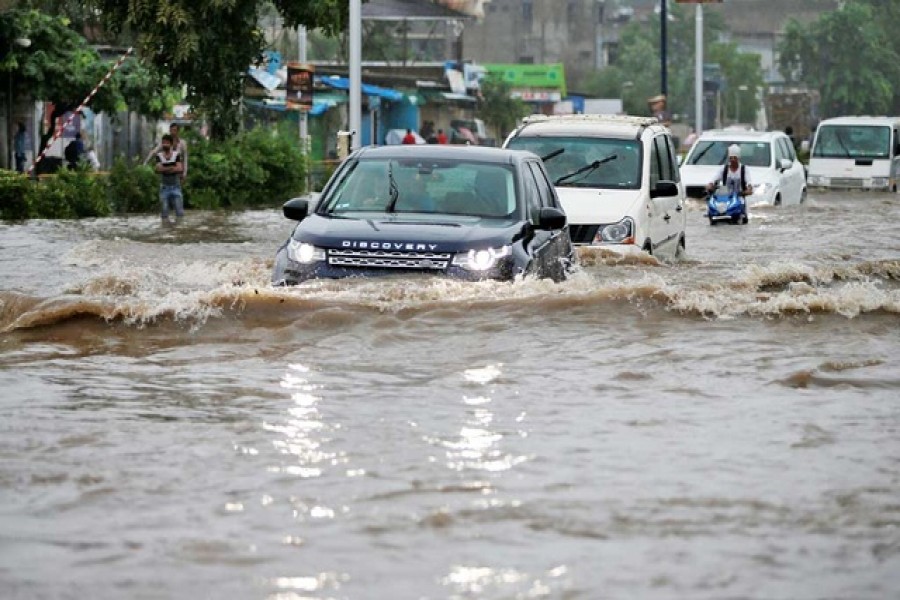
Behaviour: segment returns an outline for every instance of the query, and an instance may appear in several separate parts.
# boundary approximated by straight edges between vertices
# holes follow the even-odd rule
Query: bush
[[[29,188],[28,199],[30,207],[29,216],[37,218],[75,218],[108,216],[111,212],[105,179],[95,175],[85,168],[73,170],[64,170],[39,182]]]
[[[108,189],[110,204],[114,211],[118,213],[144,213],[153,212],[159,209],[159,177],[151,167],[143,165],[131,166],[124,158],[120,157],[115,160],[108,178]]]
[[[301,193],[304,188],[306,165],[296,134],[290,129],[273,130],[264,128],[258,128],[240,134],[225,142],[220,142],[197,139],[191,140],[189,148],[189,167],[185,195],[186,204],[192,208],[207,208],[224,207],[239,208],[275,205]]]
[[[0,170],[0,219],[7,220],[19,220],[29,218],[29,207],[27,195],[30,183],[26,176],[12,171]]]

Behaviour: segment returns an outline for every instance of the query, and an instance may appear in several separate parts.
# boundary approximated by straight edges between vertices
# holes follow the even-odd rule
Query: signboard
[[[287,110],[300,110],[307,111],[312,109],[313,103],[313,87],[314,65],[295,63],[288,63],[287,68],[286,95],[285,102]]]
[[[567,96],[566,89],[564,66],[560,63],[554,64],[487,64],[483,65],[489,74],[497,76],[515,88],[540,88],[558,91],[561,96]]]

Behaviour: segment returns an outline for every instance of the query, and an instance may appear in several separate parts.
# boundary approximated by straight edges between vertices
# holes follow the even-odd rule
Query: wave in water
[[[411,313],[445,309],[463,316],[474,308],[501,307],[537,313],[617,302],[631,302],[685,316],[717,319],[782,316],[800,314],[833,314],[851,318],[870,313],[900,314],[900,261],[881,261],[813,267],[791,263],[747,267],[728,281],[714,281],[689,265],[662,265],[650,256],[621,262],[619,257],[599,255],[565,282],[557,284],[547,280],[524,280],[512,283],[488,282],[471,283],[437,278],[393,278],[310,282],[295,288],[272,288],[267,281],[270,266],[264,261],[209,263],[186,263],[176,267],[135,268],[115,265],[54,297],[42,298],[14,292],[0,292],[0,332],[54,325],[80,317],[141,327],[167,320],[199,327],[208,320],[233,314],[284,317],[313,313],[329,322],[338,312]],[[206,288],[195,289],[198,281],[206,281]]]

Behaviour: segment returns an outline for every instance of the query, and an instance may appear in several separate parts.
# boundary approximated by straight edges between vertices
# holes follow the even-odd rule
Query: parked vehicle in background
[[[811,187],[827,189],[847,189],[897,191],[900,174],[900,117],[883,117],[851,116],[823,120],[817,129],[810,154],[809,169],[809,183]]]
[[[464,144],[468,143],[473,145],[496,146],[496,139],[488,137],[484,121],[480,119],[455,119],[450,122],[451,129],[450,134],[450,143],[459,144]]]
[[[734,143],[741,148],[741,162],[749,172],[749,177],[753,185],[753,194],[745,199],[749,206],[764,204],[770,205],[797,204],[805,201],[807,190],[805,171],[788,136],[780,131],[765,132],[730,130],[707,130],[702,133],[682,162],[680,169],[688,197],[705,200],[707,193],[706,185],[721,176],[726,165],[728,147]]]
[[[522,124],[505,140],[503,147],[528,150],[542,156],[568,218],[572,240],[577,245],[594,245],[622,251],[642,250],[655,255],[678,255],[686,246],[684,194],[671,132],[654,118],[610,115],[533,115],[524,119]]]
[[[365,147],[350,155],[331,178],[313,208],[306,198],[290,199],[283,207],[284,216],[298,222],[291,235],[277,251],[272,276],[274,285],[293,285],[315,278],[371,277],[389,275],[433,275],[465,280],[512,280],[523,275],[564,280],[574,257],[565,217],[540,159],[532,153],[447,145]]]

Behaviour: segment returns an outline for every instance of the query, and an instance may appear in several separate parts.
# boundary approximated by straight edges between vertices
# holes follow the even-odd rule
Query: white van
[[[811,188],[874,190],[896,192],[900,175],[900,117],[851,116],[823,120],[818,126],[811,150],[808,171],[808,183]]]
[[[568,219],[570,236],[575,245],[595,245],[617,250],[642,250],[654,255],[679,255],[686,247],[686,218],[684,186],[681,181],[675,149],[670,131],[654,118],[611,115],[532,115],[507,137],[502,147],[529,150],[542,157]]]

